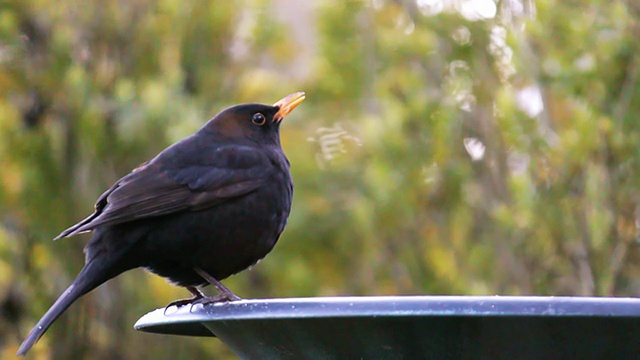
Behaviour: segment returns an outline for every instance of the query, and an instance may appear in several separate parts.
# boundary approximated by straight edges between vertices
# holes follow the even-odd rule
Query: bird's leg
[[[216,279],[200,268],[197,267],[193,269],[204,279],[211,284],[216,287],[220,294],[210,297],[204,297],[196,300],[191,304],[206,304],[218,302],[223,302],[230,301],[241,300],[241,298],[237,296],[229,289]]]
[[[166,316],[166,312],[169,307],[173,306],[180,307],[185,305],[190,304],[206,297],[205,294],[200,291],[200,290],[193,286],[187,286],[186,289],[194,295],[194,296],[190,298],[177,300],[170,303],[165,307],[164,313]]]

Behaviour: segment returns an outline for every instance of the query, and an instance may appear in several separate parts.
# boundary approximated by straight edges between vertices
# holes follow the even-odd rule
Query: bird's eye
[[[260,126],[264,125],[266,121],[266,119],[264,115],[260,113],[257,113],[253,115],[252,119],[252,123],[253,123]]]

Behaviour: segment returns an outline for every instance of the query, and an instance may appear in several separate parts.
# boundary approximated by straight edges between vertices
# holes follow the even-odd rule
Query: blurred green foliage
[[[93,202],[111,183],[173,142],[191,133],[222,108],[241,102],[271,103],[293,91],[306,90],[308,99],[285,121],[281,139],[291,161],[296,189],[290,224],[273,252],[255,268],[225,282],[242,297],[409,294],[526,294],[636,296],[640,291],[638,237],[640,218],[640,5],[632,1],[469,0],[356,0],[344,1],[246,0],[241,2],[178,0],[83,1],[9,0],[0,4],[0,357],[12,358],[21,339],[81,268],[84,237],[51,242],[51,238],[92,211]],[[141,358],[234,358],[219,341],[142,334],[131,329],[137,317],[188,293],[138,269],[118,277],[75,304],[34,348],[34,358],[136,359]]]

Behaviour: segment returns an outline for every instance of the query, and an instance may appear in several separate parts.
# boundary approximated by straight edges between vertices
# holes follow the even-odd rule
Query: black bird
[[[293,186],[289,162],[281,147],[279,133],[280,121],[306,98],[302,91],[285,97],[272,106],[259,104],[242,104],[225,109],[194,134],[172,145],[122,178],[98,198],[93,214],[58,235],[57,239],[93,230],[93,235],[85,249],[85,265],[74,281],[43,316],[20,346],[18,355],[25,355],[56,319],[77,299],[103,283],[130,269],[141,267],[189,290],[195,297],[168,304],[205,303],[240,299],[218,281],[248,268],[267,255],[274,246],[286,224],[292,202]],[[218,296],[206,297],[197,287],[212,284],[219,290]]]

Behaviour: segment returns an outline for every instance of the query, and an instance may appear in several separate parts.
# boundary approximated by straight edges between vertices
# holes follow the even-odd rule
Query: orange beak
[[[286,116],[305,99],[305,92],[297,92],[292,94],[291,94],[280,100],[273,105],[275,107],[279,107],[279,109],[275,115],[274,114],[273,120],[278,122],[282,120]]]

